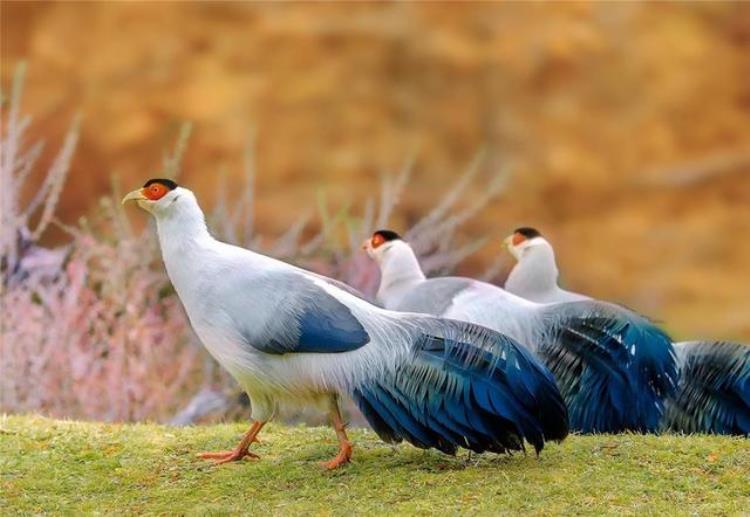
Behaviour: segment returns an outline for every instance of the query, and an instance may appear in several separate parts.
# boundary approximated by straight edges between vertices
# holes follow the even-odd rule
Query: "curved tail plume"
[[[524,449],[524,441],[531,442],[538,454],[547,440],[562,440],[568,433],[567,409],[550,372],[522,347],[506,336],[469,323],[412,315],[402,318],[413,334],[412,355],[396,363],[394,368],[373,376],[353,390],[353,398],[379,437],[389,442],[407,441],[420,448],[435,448],[453,455],[459,446],[478,452],[506,452]]]
[[[672,344],[669,337],[645,318],[619,306],[597,301],[583,301],[549,305],[545,310],[545,335],[538,352],[555,376],[569,409],[571,429],[586,433],[655,432],[660,429],[666,399],[674,392],[677,382],[677,366]]]
[[[677,432],[722,434],[750,436],[750,346],[737,343],[721,342],[688,342],[675,345],[680,366],[680,373],[678,389],[675,395],[668,402],[664,422],[664,428]]]

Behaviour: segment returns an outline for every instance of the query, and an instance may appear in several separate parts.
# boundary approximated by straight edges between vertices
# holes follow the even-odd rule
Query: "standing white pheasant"
[[[389,442],[407,441],[421,448],[433,447],[453,455],[459,446],[478,452],[503,452],[522,449],[526,440],[539,452],[547,440],[562,440],[568,433],[566,408],[549,371],[510,338],[476,325],[419,315],[396,313],[377,308],[338,286],[336,282],[282,262],[212,238],[194,194],[168,179],[151,179],[143,187],[126,195],[122,203],[132,200],[155,217],[161,249],[167,272],[199,338],[218,362],[232,374],[251,398],[253,424],[235,450],[200,455],[221,463],[255,455],[248,450],[265,423],[273,417],[279,404],[327,406],[341,446],[338,455],[324,466],[332,469],[350,461],[352,450],[338,406],[339,395],[351,395],[378,436]]]
[[[387,309],[422,313],[466,321],[488,327],[516,339],[543,360],[553,373],[568,406],[571,429],[585,433],[618,432],[628,431],[651,432],[658,430],[664,411],[664,401],[674,390],[676,379],[676,364],[671,342],[667,336],[643,317],[616,305],[588,300],[551,306],[528,301],[491,284],[464,277],[425,278],[412,247],[392,230],[378,230],[362,245],[380,267],[381,275],[377,298]]]
[[[679,369],[678,389],[667,401],[665,414],[660,423],[661,428],[687,433],[696,432],[750,436],[750,346],[739,343],[707,341],[692,341],[674,343]],[[560,288],[558,284],[559,273],[552,245],[534,228],[524,227],[517,229],[503,241],[505,245],[518,262],[511,271],[505,286],[507,290],[526,299],[544,303],[558,303],[593,299],[587,296]]]

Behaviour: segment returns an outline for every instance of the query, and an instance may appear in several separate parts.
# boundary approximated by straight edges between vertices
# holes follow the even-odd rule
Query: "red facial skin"
[[[386,242],[384,237],[382,235],[378,234],[374,234],[372,238],[371,239],[371,245],[374,250]]]
[[[142,192],[145,197],[152,201],[156,201],[160,199],[169,192],[169,189],[161,183],[154,183],[142,189]]]
[[[526,237],[519,233],[514,233],[511,242],[513,246],[517,246],[527,239],[526,238]]]

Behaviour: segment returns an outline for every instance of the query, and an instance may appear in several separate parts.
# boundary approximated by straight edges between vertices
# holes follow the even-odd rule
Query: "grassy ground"
[[[284,514],[401,514],[460,513],[483,514],[513,513],[552,514],[683,514],[738,515],[750,513],[750,440],[703,436],[572,436],[561,445],[550,444],[537,459],[533,454],[509,456],[486,455],[469,459],[465,452],[455,458],[405,445],[391,448],[367,430],[352,431],[355,444],[354,463],[335,472],[323,471],[317,463],[334,455],[336,448],[333,432],[325,428],[268,426],[256,448],[262,459],[214,467],[195,457],[196,451],[231,448],[246,426],[236,424],[174,429],[155,425],[112,425],[51,420],[38,417],[0,417],[0,514],[29,513],[103,513],[222,514],[238,512]]]

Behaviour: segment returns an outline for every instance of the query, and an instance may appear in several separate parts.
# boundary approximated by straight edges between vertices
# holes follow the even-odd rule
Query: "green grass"
[[[239,424],[178,428],[153,425],[114,425],[51,420],[39,417],[0,416],[0,515],[38,513],[225,514],[229,513],[274,514],[496,514],[500,513],[565,514],[681,514],[738,515],[750,513],[750,439],[704,436],[572,436],[561,445],[549,444],[539,459],[532,454],[508,456],[486,455],[469,459],[465,451],[456,458],[403,445],[394,448],[379,441],[371,431],[357,430],[350,432],[355,444],[353,464],[334,472],[324,471],[317,463],[336,454],[334,434],[327,428],[268,426],[261,435],[263,442],[254,446],[262,459],[214,467],[195,457],[197,451],[232,448],[246,427]]]

